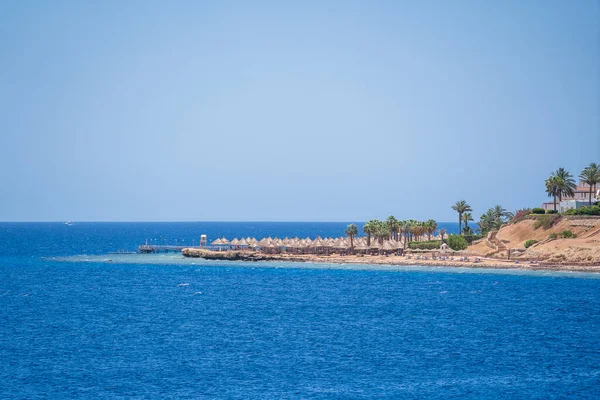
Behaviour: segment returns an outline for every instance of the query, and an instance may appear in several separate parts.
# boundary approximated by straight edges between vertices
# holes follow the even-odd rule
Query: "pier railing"
[[[190,245],[160,245],[148,244],[144,244],[139,246],[137,252],[140,253],[146,253],[175,252],[179,252],[186,248],[200,248],[210,250],[218,250],[223,248],[223,246],[202,246],[202,247]]]

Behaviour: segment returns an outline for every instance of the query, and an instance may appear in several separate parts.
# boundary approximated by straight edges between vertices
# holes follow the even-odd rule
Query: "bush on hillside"
[[[544,214],[547,212],[542,208],[533,208],[532,210],[531,208],[531,213],[536,214]]]
[[[510,221],[510,223],[517,223],[527,218],[532,212],[533,211],[529,208],[526,208],[518,210],[513,217]]]
[[[569,238],[573,237],[573,233],[569,230],[562,231],[560,235],[564,238]]]
[[[447,243],[450,248],[456,251],[463,250],[467,248],[468,247],[468,243],[464,237],[460,235],[449,235],[448,238]]]
[[[545,213],[550,214],[556,214],[559,212],[556,210],[549,210]]]
[[[469,245],[470,245],[475,241],[483,238],[486,235],[478,234],[473,234],[471,235],[463,235],[463,236]]]
[[[524,245],[525,248],[528,248],[539,241],[535,240],[527,240]]]
[[[418,249],[431,250],[440,249],[442,243],[441,240],[433,240],[435,241],[417,242],[409,242],[407,246],[411,249]]]
[[[556,239],[557,239],[558,235],[555,233],[551,233],[553,234],[550,234],[548,238],[553,240]]]
[[[537,229],[541,227],[546,230],[550,228],[560,221],[561,218],[560,215],[554,214],[556,215],[540,215],[537,219],[533,226],[534,229]]]
[[[570,209],[564,212],[565,215],[585,215],[596,216],[600,216],[600,206],[586,206],[576,209]]]

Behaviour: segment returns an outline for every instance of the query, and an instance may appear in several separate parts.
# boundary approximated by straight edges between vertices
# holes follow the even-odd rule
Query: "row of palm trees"
[[[501,205],[497,205],[492,208],[488,209],[486,213],[482,215],[478,223],[478,231],[482,234],[486,234],[493,230],[499,230],[502,225],[507,223],[514,217],[513,213],[506,210]]]
[[[473,211],[470,205],[464,200],[458,200],[451,208],[458,213],[459,223],[459,233],[464,233],[462,227],[462,223],[465,222],[465,231],[469,232],[468,222],[473,221],[471,212]]]
[[[552,172],[550,176],[545,182],[546,192],[549,197],[553,197],[554,208],[555,212],[557,208],[557,198],[558,202],[562,201],[563,196],[573,197],[576,190],[577,186],[573,177],[568,171],[561,167],[554,172]],[[600,183],[600,166],[595,163],[591,163],[580,173],[579,177],[581,181],[589,186],[589,205],[592,205],[592,196],[596,189],[597,184]]]
[[[500,205],[497,205],[492,208],[488,209],[486,213],[482,215],[478,224],[477,232],[484,234],[492,230],[499,229],[501,225],[509,221],[513,217],[513,213],[509,212]],[[473,220],[471,211],[473,211],[470,205],[464,200],[460,200],[450,207],[458,213],[459,221],[459,232],[464,235],[470,235],[474,233],[472,228],[468,224]],[[464,228],[461,226],[464,221]]]
[[[423,241],[427,236],[427,240],[431,240],[432,235],[439,229],[436,221],[431,219],[426,221],[406,220],[397,220],[394,216],[390,216],[384,221],[375,219],[367,221],[362,229],[367,238],[367,245],[370,246],[372,238],[376,240],[381,244],[386,240],[393,240],[399,242],[403,242],[403,246],[406,247],[407,243],[411,241]],[[358,227],[354,224],[349,224],[344,232],[350,239],[351,248],[353,249],[354,239],[359,233]],[[443,227],[439,232],[443,240],[447,232]]]

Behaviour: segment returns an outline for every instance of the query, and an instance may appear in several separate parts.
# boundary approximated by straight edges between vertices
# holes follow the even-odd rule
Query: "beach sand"
[[[474,262],[474,257],[469,257],[470,261],[459,261],[460,256],[454,256],[454,260],[432,260],[430,256],[426,259],[404,256],[364,255],[349,255],[341,256],[337,254],[327,255],[303,254],[299,255],[293,254],[268,254],[255,251],[216,251],[202,250],[195,248],[183,249],[182,254],[187,257],[198,257],[206,259],[248,261],[279,261],[296,262],[354,264],[375,264],[379,265],[424,266],[483,268],[531,270],[566,271],[591,272],[600,272],[600,264],[578,265],[555,263],[537,263],[512,260],[503,260],[479,257],[480,262]]]

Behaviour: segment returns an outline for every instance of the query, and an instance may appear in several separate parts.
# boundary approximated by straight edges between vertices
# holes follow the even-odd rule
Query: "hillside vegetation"
[[[559,218],[555,224],[546,229],[535,219],[526,219],[517,223],[503,226],[491,240],[484,239],[468,248],[470,252],[497,258],[507,258],[507,250],[511,249],[511,258],[531,259],[549,262],[582,264],[600,264],[600,218],[585,218],[573,216]],[[525,243],[531,240],[538,241],[525,250]]]

